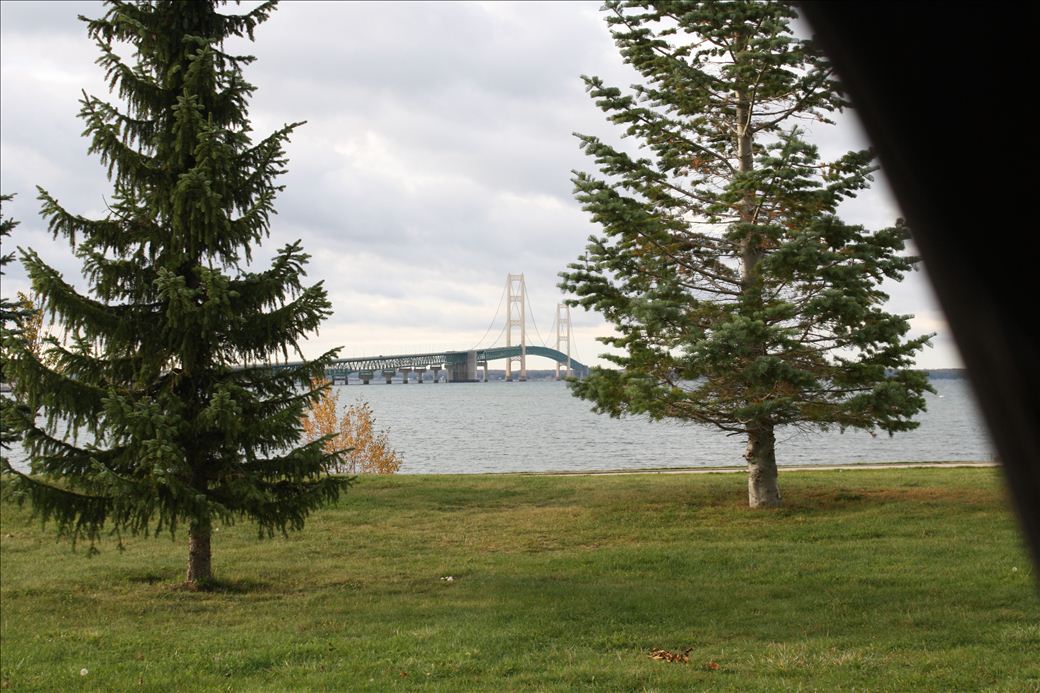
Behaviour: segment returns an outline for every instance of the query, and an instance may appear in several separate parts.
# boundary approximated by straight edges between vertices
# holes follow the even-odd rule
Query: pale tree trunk
[[[772,425],[757,424],[748,428],[748,443],[745,457],[748,463],[748,500],[751,508],[780,506],[780,500],[775,453],[775,437]],[[765,255],[760,240],[750,235],[744,235],[739,244],[743,309],[751,312],[760,309],[763,303],[762,284],[758,276],[758,267]],[[752,110],[754,105],[748,92],[738,87],[736,91],[736,112],[735,135],[739,172],[748,173],[754,170],[754,140],[752,126]],[[738,209],[739,221],[746,224],[755,224],[757,202],[755,192],[747,189]],[[766,355],[766,344],[761,344],[755,351]]]
[[[775,437],[772,425],[750,428],[748,432],[748,439],[745,457],[748,463],[748,500],[750,508],[769,507],[778,507],[781,503],[778,485],[778,473],[775,455]]]
[[[191,585],[196,586],[203,585],[212,580],[211,541],[211,524],[207,521],[200,522],[193,521],[189,530],[189,550],[187,574],[187,582]]]
[[[747,94],[739,89],[736,94],[736,114],[735,133],[738,163],[738,170],[742,173],[751,173],[754,169],[754,141],[750,118],[752,105]],[[742,286],[746,292],[753,285],[756,268],[763,256],[763,251],[751,237],[746,236],[740,241],[741,279]],[[754,191],[748,189],[743,195],[738,211],[739,222],[749,224],[754,222],[757,203]]]

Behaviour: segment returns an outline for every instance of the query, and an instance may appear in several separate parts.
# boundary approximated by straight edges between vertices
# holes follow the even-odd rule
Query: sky
[[[256,42],[236,49],[257,56],[244,75],[257,88],[249,109],[255,136],[261,137],[286,123],[305,120],[285,150],[290,162],[264,254],[299,238],[312,257],[307,277],[326,286],[335,313],[304,347],[308,357],[340,345],[342,357],[466,349],[494,341],[504,325],[504,310],[493,323],[508,273],[524,273],[528,291],[529,343],[555,346],[554,315],[561,295],[558,274],[583,253],[587,237],[598,231],[572,196],[572,170],[595,170],[579,149],[574,131],[615,140],[618,133],[585,93],[580,74],[595,75],[620,88],[637,82],[636,74],[620,61],[597,1],[589,2],[285,2],[256,33]],[[0,1],[0,191],[18,196],[4,207],[4,216],[21,221],[11,240],[30,247],[81,288],[80,265],[64,242],[51,239],[39,214],[36,185],[46,188],[69,210],[91,217],[102,217],[111,188],[98,158],[89,154],[77,114],[82,91],[110,100],[94,47],[77,16],[99,17],[104,11],[95,2],[16,2]],[[917,357],[921,368],[958,368],[962,364],[923,270],[884,286],[892,313],[913,314],[911,336],[936,332],[932,345]],[[881,175],[871,190],[842,205],[842,219],[872,228],[888,227],[901,215]],[[572,308],[572,354],[588,365],[605,364],[597,357],[607,349],[595,340],[612,332],[600,315]],[[854,114],[845,113],[835,127],[814,129],[812,137],[826,159],[867,145]],[[5,296],[28,287],[23,271],[13,262],[3,278]],[[552,368],[554,362],[531,357],[528,368]]]

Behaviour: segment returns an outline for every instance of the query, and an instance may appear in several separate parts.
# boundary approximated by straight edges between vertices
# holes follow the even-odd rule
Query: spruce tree
[[[3,204],[12,200],[14,195],[0,194],[0,276],[4,275],[4,267],[14,260],[15,254],[9,250],[10,243],[7,239],[19,222],[3,215]],[[5,296],[0,295],[0,327],[5,338],[17,332],[17,323],[24,313],[17,303]],[[0,380],[3,380],[3,371],[0,367]]]
[[[88,292],[79,291],[31,250],[22,251],[22,263],[51,315],[64,330],[65,339],[50,339],[42,362],[23,349],[9,363],[23,407],[18,422],[32,469],[26,474],[5,465],[11,490],[71,538],[95,541],[106,527],[117,533],[175,533],[186,526],[189,548],[187,582],[201,585],[212,579],[210,540],[214,524],[250,519],[263,535],[301,529],[310,511],[339,497],[349,480],[328,474],[341,455],[323,452],[324,439],[301,445],[301,415],[320,393],[309,386],[336,352],[276,372],[262,364],[276,354],[286,356],[331,313],[322,284],[302,284],[307,257],[298,241],[282,247],[263,271],[253,271],[252,253],[267,236],[285,160],[282,148],[298,122],[253,142],[246,103],[254,87],[243,79],[242,67],[253,59],[225,52],[226,40],[248,36],[272,13],[274,2],[265,2],[246,14],[223,14],[217,2],[108,2],[103,18],[83,21],[102,54],[98,60],[125,108],[84,94],[80,113],[94,152],[107,167],[113,186],[108,215],[94,221],[65,210],[51,194],[40,188],[43,213],[55,237],[66,238],[81,261]],[[132,48],[132,59],[121,58],[119,47]],[[39,424],[29,412],[42,411]],[[61,435],[61,425],[76,435]]]
[[[900,222],[875,232],[843,221],[836,215],[839,202],[868,187],[874,166],[870,152],[853,152],[824,163],[799,124],[809,121],[831,123],[830,116],[848,105],[829,65],[814,43],[792,35],[793,7],[777,2],[611,2],[606,3],[607,23],[624,60],[641,74],[642,83],[625,92],[594,77],[583,78],[595,103],[642,149],[635,155],[592,136],[578,135],[583,150],[595,160],[601,175],[575,172],[575,195],[603,232],[589,239],[586,255],[563,272],[561,287],[578,297],[571,303],[600,311],[618,334],[603,341],[621,352],[608,358],[621,369],[594,369],[589,379],[572,384],[575,393],[608,415],[639,414],[705,424],[745,438],[750,506],[779,505],[774,432],[783,425],[815,430],[837,427],[896,432],[915,428],[913,416],[924,408],[925,374],[911,369],[914,355],[929,338],[907,338],[909,316],[887,314],[879,285],[884,278],[900,279],[917,261],[902,254],[909,230]]]
[[[7,384],[8,376],[6,364],[8,359],[9,344],[20,337],[19,323],[25,316],[25,311],[14,301],[0,294],[0,382]],[[14,195],[1,194],[0,199],[0,277],[4,274],[3,268],[13,260],[15,255],[9,248],[9,244],[6,239],[20,222],[3,216],[3,203],[11,201]],[[11,445],[18,437],[15,430],[6,423],[7,411],[14,406],[14,401],[0,394],[0,460],[5,460]]]

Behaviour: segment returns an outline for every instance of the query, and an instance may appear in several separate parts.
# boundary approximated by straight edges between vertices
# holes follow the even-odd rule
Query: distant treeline
[[[963,379],[967,377],[965,369],[951,369],[926,369],[929,379],[936,380]],[[551,380],[555,379],[555,370],[541,370],[527,369],[528,380]],[[489,369],[488,374],[489,380],[500,380],[504,379],[505,370],[501,369]],[[483,370],[478,368],[478,379],[482,377]],[[518,368],[514,368],[514,378],[518,377]]]
[[[554,380],[556,374],[555,369],[543,370],[527,369],[527,376],[528,380]],[[489,380],[503,380],[505,375],[504,369],[488,369],[488,376]],[[513,373],[514,380],[518,378],[519,368],[514,366]],[[482,378],[483,374],[483,369],[479,368],[477,374],[478,379]]]
[[[952,379],[962,379],[966,377],[966,371],[963,369],[926,369],[929,379],[937,380]]]

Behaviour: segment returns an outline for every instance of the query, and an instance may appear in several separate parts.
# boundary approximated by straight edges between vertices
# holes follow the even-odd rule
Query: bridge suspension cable
[[[493,326],[495,321],[497,318],[506,294],[506,287],[504,287],[500,296],[500,300],[495,312],[495,313],[484,334],[470,350],[476,350],[481,345]]]
[[[423,373],[429,369],[433,371],[435,383],[441,370],[448,370],[446,376],[450,381],[475,382],[477,365],[483,364],[487,380],[487,362],[494,360],[505,359],[505,380],[513,380],[513,362],[519,362],[519,380],[527,380],[526,357],[532,355],[553,360],[567,368],[566,373],[587,373],[589,369],[574,358],[578,351],[571,344],[570,312],[563,303],[557,305],[553,326],[557,331],[555,348],[549,348],[532,312],[531,321],[542,346],[528,345],[526,338],[526,305],[530,299],[523,274],[509,274],[493,318],[477,344],[465,351],[434,351],[427,349],[421,353],[335,358],[325,370],[326,376],[334,381],[338,378],[345,384],[351,373],[356,373],[365,385],[381,370],[388,385],[396,372],[400,370],[402,382],[409,383],[409,373],[414,372],[418,383],[423,382]],[[303,361],[289,362],[287,350],[280,354],[276,351],[266,355],[266,367],[277,370],[303,365]],[[483,346],[502,310],[506,305],[506,321],[491,346]],[[517,328],[519,338],[515,344],[513,328]],[[561,368],[557,366],[557,376],[559,380]],[[499,346],[504,335],[505,345]]]
[[[542,346],[547,348],[547,345],[544,339],[541,335],[536,322],[533,310],[529,311],[531,317],[532,323],[538,336]],[[523,283],[523,289],[525,297],[528,304],[530,304],[530,298],[526,288],[526,283]]]
[[[580,362],[581,362],[581,358],[577,346],[576,342],[572,347],[574,358],[574,359],[579,361]]]
[[[492,343],[489,348],[493,348],[500,345],[500,341],[504,335],[508,325],[503,325],[503,326],[495,340]]]
[[[568,343],[570,353],[579,363],[581,360],[576,341],[573,344],[570,338],[571,332],[571,327],[569,313],[569,308],[567,314],[567,326],[566,326],[568,338],[562,340],[558,337],[556,350],[559,350],[561,340]],[[553,324],[549,331],[551,335],[556,328],[557,328],[560,310],[558,305],[556,315],[554,318]]]

